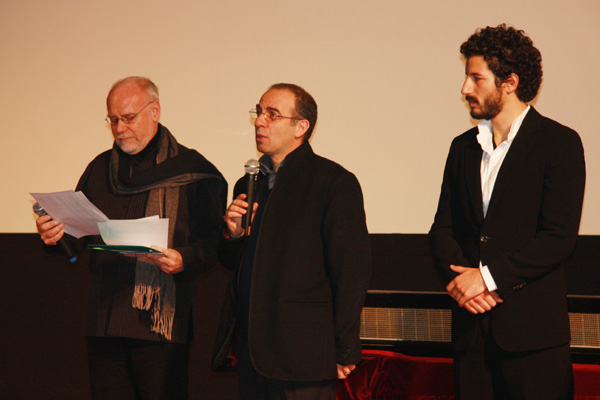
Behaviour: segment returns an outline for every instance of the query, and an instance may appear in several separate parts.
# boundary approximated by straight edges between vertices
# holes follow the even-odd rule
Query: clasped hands
[[[496,292],[490,292],[487,288],[481,273],[478,268],[471,268],[453,265],[450,265],[450,269],[459,274],[446,287],[447,293],[462,307],[474,314],[484,313],[489,311],[499,303],[504,302]]]

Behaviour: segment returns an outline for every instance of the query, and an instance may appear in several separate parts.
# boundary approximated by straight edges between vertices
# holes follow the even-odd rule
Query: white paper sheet
[[[77,238],[89,235],[101,235],[104,242],[109,245],[150,246],[168,247],[168,235],[169,219],[161,219],[155,216],[132,220],[111,220],[92,203],[86,197],[82,192],[65,191],[50,193],[30,193],[33,198],[40,203],[45,210],[56,220],[65,224],[65,232]]]
[[[110,220],[98,223],[98,227],[101,235],[105,243],[109,245],[130,245],[151,247],[152,245],[167,248],[168,244],[168,235],[169,219],[161,219],[157,216],[143,218],[132,220]]]
[[[97,222],[109,221],[108,217],[89,201],[82,192],[64,191],[63,192],[45,193],[29,193],[55,220],[65,224],[65,232],[77,238],[89,235],[98,235],[99,233]]]

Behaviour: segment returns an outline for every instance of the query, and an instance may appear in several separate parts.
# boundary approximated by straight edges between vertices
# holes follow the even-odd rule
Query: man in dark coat
[[[567,399],[573,397],[573,377],[569,344],[570,334],[563,263],[573,250],[576,242],[581,214],[585,180],[585,164],[581,140],[575,131],[542,116],[528,104],[537,94],[542,78],[541,55],[523,31],[501,25],[479,30],[461,45],[461,52],[466,58],[466,77],[462,90],[474,119],[485,119],[479,125],[454,139],[447,159],[437,213],[429,234],[434,255],[443,274],[448,281],[447,292],[456,301],[453,313],[453,341],[456,391],[459,399]]]
[[[135,258],[102,251],[92,251],[90,255],[90,286],[86,303],[85,328],[89,355],[91,388],[94,399],[187,399],[189,343],[192,339],[192,301],[197,275],[217,264],[218,259],[216,250],[228,186],[218,170],[200,154],[179,144],[167,128],[159,123],[160,107],[157,87],[148,78],[128,77],[114,84],[107,97],[107,122],[111,127],[115,141],[112,149],[97,156],[88,166],[76,187],[110,219],[135,219],[155,215],[169,219],[168,249],[158,248],[163,254]],[[38,231],[50,251],[64,235],[64,225],[45,216],[37,219]],[[70,244],[80,248],[84,243],[102,244],[100,236],[92,236]]]
[[[239,180],[234,189],[234,200],[225,213],[226,225],[222,264],[235,270],[224,304],[215,350],[214,368],[223,365],[231,353],[231,344],[237,345],[239,358],[238,371],[242,399],[334,399],[338,378],[345,379],[362,357],[359,337],[360,315],[371,272],[370,250],[361,189],[355,176],[337,164],[314,154],[308,141],[317,119],[317,106],[313,98],[300,87],[290,84],[275,84],[265,93],[251,114],[255,120],[257,150],[262,153],[257,200],[249,211],[244,180]],[[241,219],[244,213],[255,212],[249,234],[242,228]]]

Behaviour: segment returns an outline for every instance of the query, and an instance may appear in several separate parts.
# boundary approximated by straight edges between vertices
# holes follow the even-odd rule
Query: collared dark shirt
[[[241,303],[239,322],[240,329],[243,340],[247,340],[248,334],[249,311],[252,274],[254,263],[255,252],[262,218],[268,199],[276,180],[276,173],[273,169],[272,161],[269,156],[265,155],[260,158],[260,171],[265,175],[265,179],[258,189],[257,198],[257,202],[259,205],[251,225],[250,236],[245,250],[240,273],[239,284]],[[280,167],[283,167],[283,161]]]

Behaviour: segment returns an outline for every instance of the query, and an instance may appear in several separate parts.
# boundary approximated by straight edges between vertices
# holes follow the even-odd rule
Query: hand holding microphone
[[[60,245],[70,261],[71,262],[75,262],[77,259],[69,245],[66,241],[61,238],[58,240],[57,244]],[[42,206],[37,202],[33,204],[33,209],[34,213],[40,217],[44,216],[48,214]],[[41,231],[41,225],[38,224],[38,231],[41,235],[47,231]],[[48,220],[52,222],[52,219]]]
[[[250,231],[251,224],[253,211],[253,206],[255,201],[257,185],[257,181],[259,170],[260,165],[257,160],[251,159],[246,162],[244,166],[245,171],[246,189],[246,197],[245,201],[249,204],[245,214],[243,214],[242,219],[242,227],[244,230],[245,235],[249,235]]]
[[[256,187],[259,169],[259,163],[255,160],[248,160],[245,165],[245,169],[246,173],[244,177],[244,181],[246,185],[245,192],[237,196],[229,206],[226,211],[224,219],[227,225],[231,238],[237,238],[249,234],[250,227],[252,220],[252,215],[254,211],[254,204],[256,196]]]

